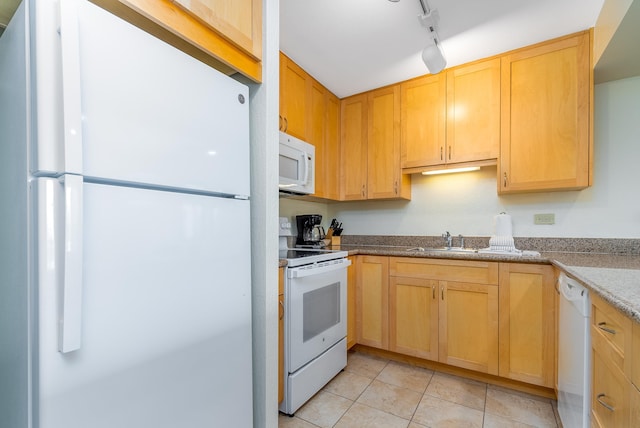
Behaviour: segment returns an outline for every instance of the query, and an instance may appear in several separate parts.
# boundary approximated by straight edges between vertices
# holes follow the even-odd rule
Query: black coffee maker
[[[324,230],[320,224],[322,220],[322,216],[318,214],[308,214],[306,215],[300,215],[296,216],[297,229],[298,233],[296,243],[296,247],[303,248],[320,248],[324,247],[324,242],[325,234]]]

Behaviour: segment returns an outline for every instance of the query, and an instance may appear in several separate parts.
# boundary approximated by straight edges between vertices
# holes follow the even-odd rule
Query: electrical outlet
[[[555,214],[553,213],[550,213],[546,214],[534,214],[534,224],[537,225],[551,225],[555,224]]]

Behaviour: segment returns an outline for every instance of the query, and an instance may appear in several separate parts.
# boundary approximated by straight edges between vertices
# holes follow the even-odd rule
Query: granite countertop
[[[497,254],[475,253],[454,253],[422,251],[406,251],[414,246],[392,245],[372,245],[352,243],[348,245],[342,245],[339,249],[348,251],[349,255],[370,255],[435,258],[505,262],[534,263],[551,264],[557,267],[586,286],[599,296],[635,321],[640,323],[640,255],[632,253],[628,254],[592,252],[552,251],[541,251],[539,256],[520,256]],[[280,260],[280,267],[286,265],[286,261]]]

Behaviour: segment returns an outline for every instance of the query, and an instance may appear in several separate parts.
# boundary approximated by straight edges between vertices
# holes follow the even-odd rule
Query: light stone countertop
[[[348,251],[349,255],[372,255],[404,257],[438,258],[464,260],[481,260],[485,261],[551,264],[557,267],[586,286],[599,296],[636,322],[640,323],[640,255],[634,254],[621,254],[551,251],[542,251],[539,257],[521,256],[475,253],[455,253],[420,251],[407,251],[411,246],[391,245],[370,245],[354,244],[352,245],[342,245],[339,249]],[[280,260],[280,267],[286,265],[286,260]]]

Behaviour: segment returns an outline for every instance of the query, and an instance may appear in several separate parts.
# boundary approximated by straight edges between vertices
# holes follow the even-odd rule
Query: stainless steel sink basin
[[[477,253],[478,251],[477,249],[457,247],[425,247],[427,248],[419,247],[410,248],[405,251],[412,252],[434,252],[457,253]]]

